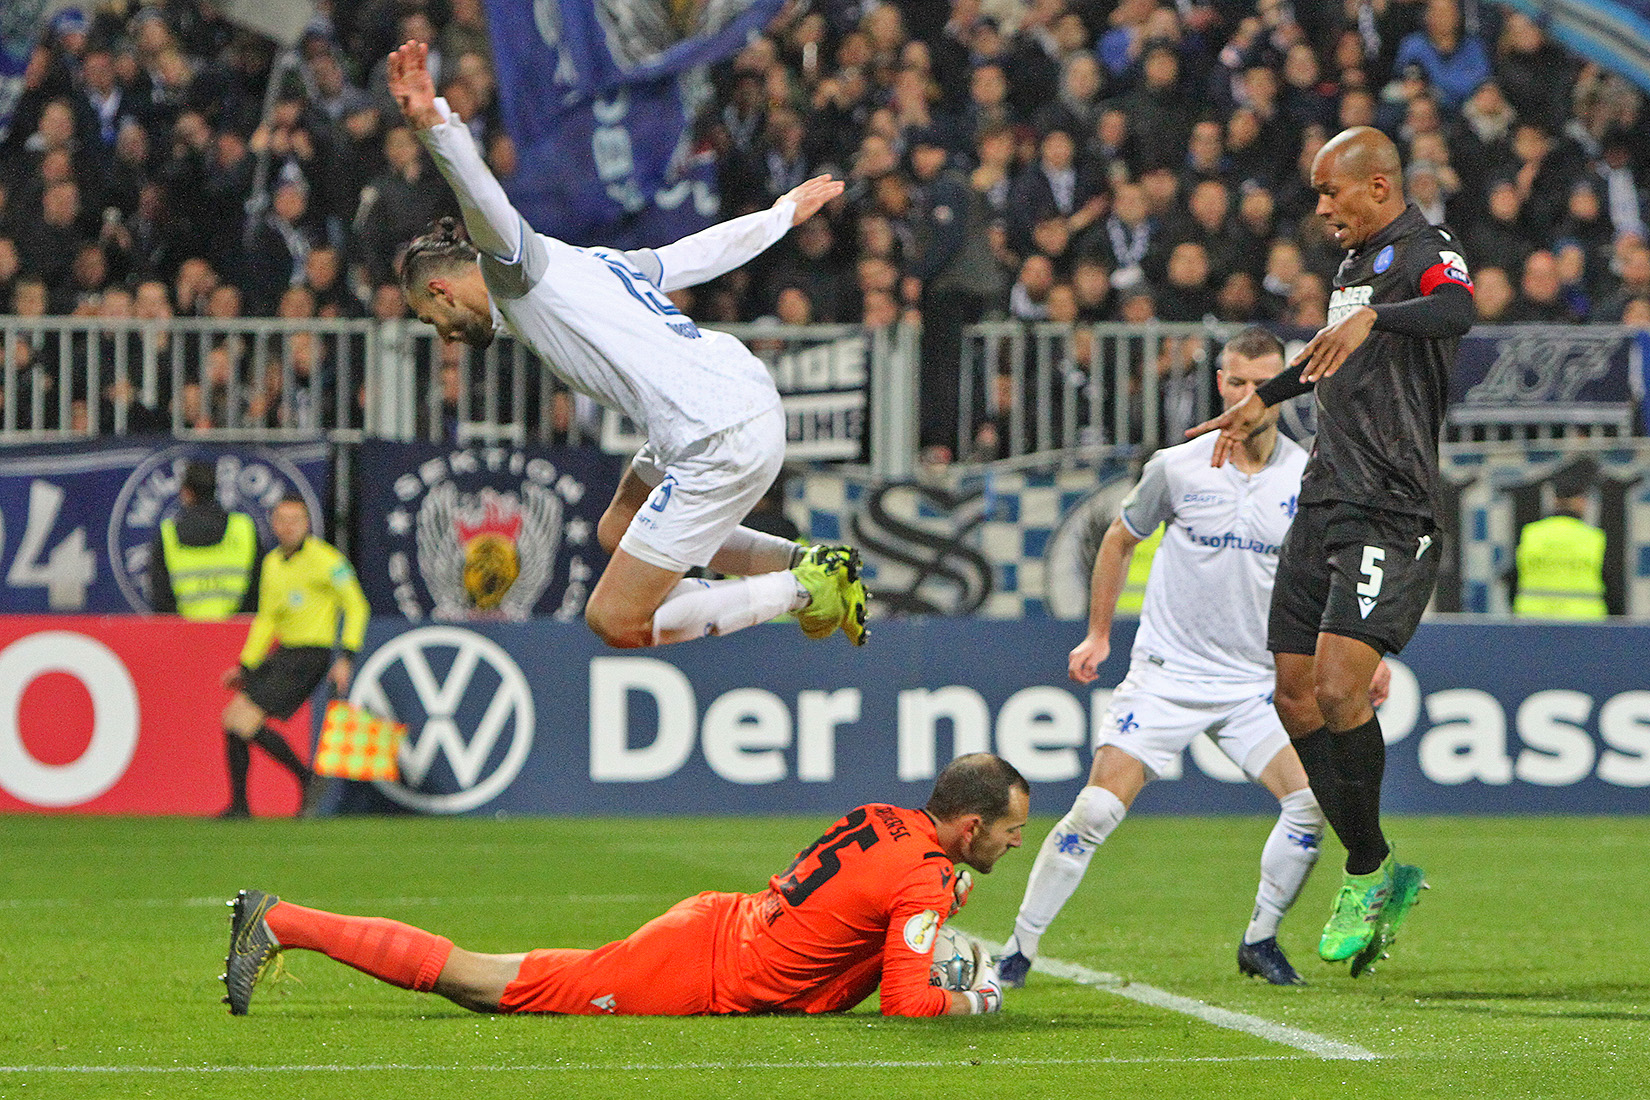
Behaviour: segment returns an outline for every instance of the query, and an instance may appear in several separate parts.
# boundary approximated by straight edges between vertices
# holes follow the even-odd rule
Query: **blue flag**
[[[780,10],[784,0],[488,0],[487,7],[504,119],[518,152],[518,170],[505,186],[517,208],[535,229],[574,244],[630,248],[662,245],[707,226],[719,212],[714,159],[693,151],[690,122],[712,93],[704,67],[736,52]]]
[[[8,136],[15,108],[24,91],[24,74],[31,56],[47,0],[8,0],[0,5],[0,142]]]

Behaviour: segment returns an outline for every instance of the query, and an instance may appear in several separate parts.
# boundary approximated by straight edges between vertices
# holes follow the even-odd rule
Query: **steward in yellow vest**
[[[156,612],[175,613],[192,620],[221,620],[237,613],[254,611],[257,606],[260,550],[256,528],[251,518],[240,512],[226,512],[217,501],[215,468],[207,462],[190,462],[185,471],[179,497],[183,505],[177,517],[164,520],[150,548],[150,604]]]
[[[1604,619],[1607,615],[1603,574],[1606,537],[1603,531],[1586,523],[1579,515],[1562,512],[1524,526],[1515,553],[1517,588],[1512,609],[1517,616],[1546,619],[1582,621]]]

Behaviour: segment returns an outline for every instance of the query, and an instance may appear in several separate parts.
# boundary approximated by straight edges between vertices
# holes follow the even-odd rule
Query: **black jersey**
[[[1378,325],[1333,376],[1316,383],[1318,431],[1312,457],[1303,477],[1300,503],[1347,501],[1366,507],[1436,518],[1440,493],[1438,446],[1448,395],[1448,374],[1458,351],[1459,337],[1427,338],[1380,330]],[[1412,203],[1399,217],[1345,257],[1336,275],[1328,313],[1330,323],[1361,306],[1402,302],[1423,297],[1447,282],[1471,289],[1470,275],[1453,234],[1430,225]]]

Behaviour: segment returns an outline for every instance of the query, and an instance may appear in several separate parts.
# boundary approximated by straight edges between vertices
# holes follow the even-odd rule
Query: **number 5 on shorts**
[[[1356,588],[1358,595],[1373,599],[1379,595],[1382,585],[1384,572],[1378,563],[1384,560],[1384,548],[1365,545],[1363,554],[1361,572],[1365,578]]]

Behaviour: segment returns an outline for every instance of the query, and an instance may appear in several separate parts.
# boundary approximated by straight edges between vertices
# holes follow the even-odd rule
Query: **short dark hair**
[[[446,271],[459,264],[476,262],[478,254],[458,220],[448,216],[435,221],[427,232],[412,241],[404,254],[401,272],[402,291],[409,294],[422,287],[431,275]]]
[[[947,821],[968,814],[978,814],[986,827],[1008,812],[1012,791],[1017,789],[1029,795],[1029,784],[1019,771],[1005,759],[990,753],[979,752],[957,757],[940,772],[925,809],[938,821]]]
[[[191,461],[186,465],[181,484],[183,488],[189,490],[197,503],[204,503],[216,499],[217,484],[216,468],[213,463],[202,461]]]
[[[1273,355],[1283,358],[1284,348],[1277,336],[1265,328],[1257,325],[1250,325],[1241,330],[1225,344],[1223,350],[1246,359],[1258,359]]]

